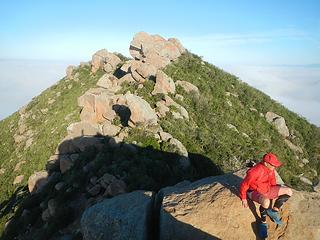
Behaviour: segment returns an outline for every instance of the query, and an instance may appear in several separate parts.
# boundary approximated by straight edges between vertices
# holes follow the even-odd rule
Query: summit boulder
[[[181,44],[178,39],[167,40],[162,37],[158,35],[150,35],[144,32],[138,32],[134,37],[130,44],[129,50],[132,57],[138,60],[142,60],[155,66],[158,68],[162,68],[169,64],[172,61],[177,59],[181,54],[185,52],[185,50]]]

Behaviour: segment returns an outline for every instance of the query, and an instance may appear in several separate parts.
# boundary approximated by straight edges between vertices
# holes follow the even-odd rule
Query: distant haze
[[[259,66],[222,64],[216,63],[214,64],[235,75],[252,86],[264,92],[291,110],[304,117],[312,123],[320,126],[320,95],[320,66]],[[29,60],[0,60],[0,87],[1,91],[0,100],[0,119],[4,118],[16,111],[22,106],[28,103],[34,97],[38,95],[44,90],[52,85],[65,76],[65,70],[68,65],[78,65],[80,61],[71,60],[67,61]]]
[[[238,76],[244,81],[266,93],[279,102],[303,116],[316,125],[320,125],[319,75],[320,59],[320,1],[316,0],[301,1],[297,0],[239,1],[235,0],[221,1],[214,0],[186,1],[174,1],[166,0],[153,4],[146,0],[128,1],[65,1],[61,0],[49,1],[27,0],[29,1],[0,1],[0,59],[40,59],[34,61],[28,60],[0,60],[0,119],[8,116],[63,76],[68,65],[88,60],[95,51],[106,47],[108,51],[116,51],[128,56],[129,44],[135,33],[142,31],[152,34],[158,34],[165,38],[175,37],[179,39],[184,47],[206,60]],[[56,60],[46,62],[41,59]]]
[[[313,66],[255,66],[242,65],[221,65],[221,68],[237,76],[242,80],[252,86],[262,91],[270,96],[275,100],[285,106],[290,110],[295,112],[304,117],[310,122],[318,126],[320,126],[320,101],[320,66],[315,65]]]
[[[65,75],[65,70],[68,65],[72,63],[66,61],[32,60],[10,60],[0,59],[0,88],[1,92],[0,97],[0,120],[10,115],[16,111],[21,107],[31,101],[32,98],[40,94],[41,92],[55,83]]]

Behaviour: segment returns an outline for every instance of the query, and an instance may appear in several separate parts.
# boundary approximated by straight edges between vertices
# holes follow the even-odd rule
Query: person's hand
[[[247,209],[248,205],[247,199],[242,199],[242,205],[245,209],[246,207]]]

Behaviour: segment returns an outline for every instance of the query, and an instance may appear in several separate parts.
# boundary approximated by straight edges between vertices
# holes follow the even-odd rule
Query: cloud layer
[[[316,125],[320,126],[320,96],[320,66],[261,66],[216,64],[221,68],[239,77],[250,85],[264,92],[291,110],[303,116]],[[0,60],[0,88],[2,93],[0,96],[0,119],[4,118],[16,111],[22,106],[28,103],[31,99],[56,82],[64,76],[66,67],[71,64],[70,61],[48,61],[26,60]],[[78,64],[74,61],[72,64]]]
[[[0,60],[0,87],[1,91],[0,98],[0,120],[8,116],[30,101],[31,99],[56,82],[64,76],[66,67],[71,64],[64,61],[16,60]]]
[[[220,67],[232,73],[250,85],[264,92],[291,110],[299,114],[318,126],[320,126],[320,101],[320,66],[259,66],[237,65],[220,65]]]

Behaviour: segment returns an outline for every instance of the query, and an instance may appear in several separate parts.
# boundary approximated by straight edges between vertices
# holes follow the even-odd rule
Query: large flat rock
[[[243,208],[240,200],[238,196],[238,187],[243,175],[245,171],[234,174],[230,174],[202,179],[193,183],[183,183],[175,186],[162,189],[157,197],[163,199],[160,211],[160,239],[163,240],[176,239],[174,240],[197,239],[205,240],[214,239],[259,239],[256,234],[257,230],[256,218],[259,211],[259,205],[250,202],[250,208]],[[293,195],[285,205],[281,211],[282,219],[284,223],[280,228],[268,218],[269,239],[311,239],[313,240],[320,239],[320,221],[319,217],[320,211],[320,194],[316,193],[302,192],[294,191]]]
[[[102,201],[85,210],[81,220],[81,229],[85,240],[91,240],[95,239],[104,240],[128,240],[126,239],[144,240],[148,239],[148,227],[150,223],[149,218],[151,213],[153,202],[152,192],[136,191],[130,193],[117,196],[113,198]]]

